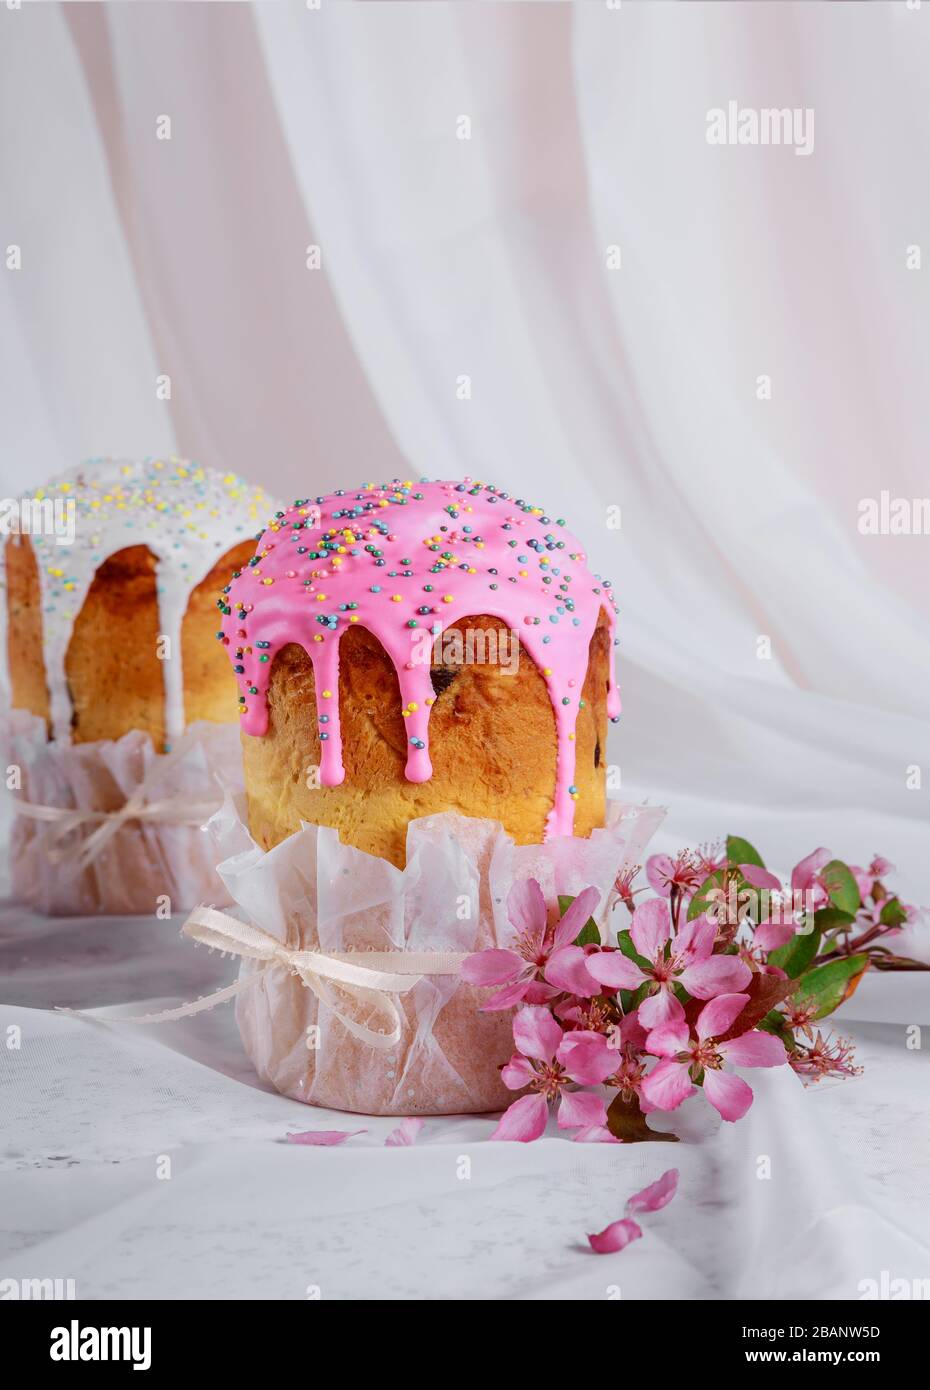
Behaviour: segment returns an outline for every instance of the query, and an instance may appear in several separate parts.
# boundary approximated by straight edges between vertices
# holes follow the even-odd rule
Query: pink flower
[[[703,1088],[708,1100],[725,1120],[735,1121],[744,1115],[752,1103],[753,1091],[740,1077],[722,1070],[724,1061],[743,1067],[765,1067],[779,1065],[787,1060],[784,1046],[775,1035],[753,1029],[726,1041],[718,1041],[730,1029],[750,998],[744,993],[721,994],[704,1006],[696,1021],[696,1037],[692,1038],[686,1021],[682,1018],[665,1023],[648,1035],[646,1046],[649,1052],[663,1059],[644,1081],[643,1093],[658,1110],[672,1110],[693,1093],[692,1079],[699,1079],[703,1072]]]
[[[788,943],[796,935],[798,928],[794,922],[780,922],[773,920],[767,920],[756,926],[752,938],[752,943],[754,948],[766,954]]]
[[[649,1213],[660,1210],[670,1202],[677,1192],[679,1172],[674,1169],[666,1172],[654,1183],[632,1196],[626,1203],[625,1217],[612,1223],[599,1233],[587,1235],[591,1249],[600,1254],[615,1253],[623,1249],[631,1242],[642,1237],[642,1230],[636,1222],[630,1219],[631,1214]]]
[[[860,897],[861,902],[865,904],[872,891],[874,876],[868,871],[856,865],[848,865],[849,869],[856,882]]]
[[[811,895],[811,910],[815,911],[829,904],[829,894],[820,872],[833,858],[832,851],[822,847],[814,851],[794,867],[791,877],[791,888],[793,894],[800,892]]]
[[[619,1026],[615,1025],[610,1031],[609,1045],[617,1054],[617,1066],[607,1079],[607,1084],[618,1091],[626,1103],[638,1098],[642,1112],[647,1114],[653,1107],[642,1097],[642,1084],[645,1077],[647,1060],[644,1051],[647,1034],[639,1022],[638,1011],[624,1016]]]
[[[613,890],[617,900],[623,903],[631,913],[633,912],[635,892],[632,885],[641,869],[642,865],[636,864],[620,870],[617,875],[614,883]]]
[[[530,1142],[538,1138],[545,1130],[550,1102],[559,1101],[558,1128],[607,1127],[606,1107],[602,1098],[594,1093],[567,1089],[571,1084],[598,1085],[616,1066],[616,1054],[611,1051],[605,1035],[578,1030],[566,1034],[546,1006],[526,1005],[514,1015],[513,1033],[517,1051],[501,1071],[502,1080],[509,1089],[516,1090],[529,1086],[533,1092],[519,1098],[505,1111],[492,1135],[491,1139]]]
[[[862,904],[866,904],[875,887],[888,873],[893,872],[894,867],[888,860],[881,856],[874,856],[867,870],[858,866],[849,865],[850,871],[855,879],[858,887]]]
[[[701,871],[695,863],[691,851],[683,850],[673,859],[667,855],[660,854],[651,856],[646,862],[646,874],[649,884],[660,897],[669,898],[673,886],[679,888],[684,894],[691,894],[703,880]]]
[[[737,956],[713,954],[717,926],[703,917],[683,922],[673,939],[668,905],[661,899],[653,899],[635,908],[630,934],[638,953],[648,963],[642,967],[619,951],[602,951],[589,955],[585,962],[586,972],[603,985],[613,989],[636,989],[648,981],[650,994],[638,1007],[640,1023],[647,1028],[655,1028],[665,1021],[683,1018],[683,1009],[674,992],[674,986],[679,982],[691,996],[704,1000],[744,988],[751,978],[750,967]]]
[[[861,1074],[862,1068],[853,1063],[854,1047],[849,1040],[833,1035],[827,1041],[819,1030],[810,1046],[799,1046],[788,1053],[789,1064],[806,1084],[814,1084],[825,1076],[855,1076]]]
[[[482,1007],[483,1011],[503,1010],[523,1000],[539,1005],[564,990],[584,997],[598,994],[598,988],[584,970],[584,951],[573,943],[599,900],[599,891],[594,887],[587,888],[577,895],[562,917],[550,927],[546,905],[539,883],[532,878],[514,883],[507,900],[508,918],[517,930],[514,949],[489,949],[467,957],[461,968],[461,977],[469,983],[479,986],[503,985]]]

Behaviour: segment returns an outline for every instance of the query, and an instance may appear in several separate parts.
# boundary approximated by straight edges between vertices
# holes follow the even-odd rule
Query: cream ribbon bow
[[[221,806],[221,798],[192,802],[189,796],[175,794],[155,800],[150,799],[154,789],[189,753],[193,744],[188,733],[171,753],[157,756],[145,777],[120,808],[111,811],[87,810],[34,803],[14,795],[14,808],[17,813],[31,819],[54,825],[47,856],[56,863],[68,856],[64,843],[68,834],[84,825],[97,824],[95,828],[74,852],[75,868],[84,869],[93,861],[116,832],[129,821],[195,826],[201,825]]]
[[[387,951],[325,952],[290,949],[267,931],[209,907],[199,906],[188,916],[181,933],[195,942],[238,957],[259,962],[263,969],[195,1002],[152,1014],[106,1020],[119,1023],[152,1024],[188,1017],[228,1000],[262,977],[264,971],[277,965],[298,976],[353,1036],[379,1051],[392,1049],[400,1041],[404,1020],[393,996],[406,994],[426,975],[458,975],[463,960],[471,953]],[[359,1020],[349,1011],[349,1004],[368,1006],[386,1026],[378,1030]]]
[[[70,831],[85,825],[96,823],[96,827],[74,853],[74,864],[79,869],[86,868],[97,856],[119,828],[131,820],[168,824],[194,826],[202,825],[220,806],[218,800],[191,803],[189,799],[175,796],[157,801],[144,801],[144,788],[138,788],[121,807],[109,812],[84,810],[51,806],[15,799],[16,814],[55,825],[51,844],[46,851],[49,859],[56,863],[68,855],[63,843]]]

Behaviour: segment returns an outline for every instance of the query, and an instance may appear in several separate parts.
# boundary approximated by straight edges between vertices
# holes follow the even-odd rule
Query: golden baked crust
[[[7,641],[12,707],[27,709],[50,724],[50,706],[43,655],[43,624],[39,572],[34,550],[27,536],[11,535],[5,545],[8,626]]]
[[[313,669],[304,648],[291,644],[282,649],[274,663],[268,695],[269,727],[264,737],[242,735],[251,834],[267,850],[300,828],[301,821],[337,828],[342,841],[403,867],[408,821],[451,809],[468,816],[498,820],[518,844],[542,842],[555,791],[556,741],[554,712],[544,679],[523,649],[515,675],[496,664],[470,664],[432,669],[436,700],[430,715],[431,780],[409,783],[404,773],[407,741],[396,671],[380,643],[366,628],[348,628],[341,640],[339,694],[345,780],[336,787],[320,787],[314,775],[321,759]],[[611,648],[607,617],[602,613],[592,639],[576,733],[575,834],[583,837],[605,822],[606,701]],[[496,618],[481,616],[461,619],[459,628],[507,630]]]
[[[255,539],[251,538],[230,549],[191,593],[182,623],[181,652],[183,666],[185,719],[188,724],[201,720],[230,723],[236,719],[236,688],[227,654],[216,638],[217,624],[216,596],[218,591],[228,584],[232,574],[247,565],[255,550]]]
[[[74,625],[64,664],[73,707],[72,738],[75,743],[118,738],[134,728],[148,733],[159,752],[165,745],[165,718],[162,664],[157,653],[159,630],[155,558],[147,546],[126,547],[107,558],[99,567]],[[235,715],[235,682],[226,657],[215,639],[216,621],[215,596],[236,569],[247,563],[254,550],[254,540],[247,540],[229,550],[191,594],[182,627],[181,647],[186,721],[231,722]],[[28,536],[12,536],[6,543],[8,623],[8,654],[13,707],[26,709],[49,722],[49,700],[43,651],[41,596],[35,554]]]

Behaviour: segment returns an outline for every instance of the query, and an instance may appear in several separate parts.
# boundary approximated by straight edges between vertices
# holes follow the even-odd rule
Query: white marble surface
[[[0,1278],[74,1278],[78,1297],[339,1299],[572,1298],[856,1297],[863,1278],[930,1278],[930,1129],[928,1051],[907,1049],[905,1024],[930,1022],[930,990],[910,978],[867,980],[842,1023],[859,1045],[865,1076],[804,1091],[787,1069],[752,1076],[758,1099],[745,1122],[715,1125],[706,1106],[691,1104],[674,1118],[683,1142],[622,1147],[573,1144],[556,1134],[530,1146],[489,1144],[490,1117],[429,1119],[414,1149],[384,1149],[384,1138],[396,1122],[312,1110],[262,1089],[241,1050],[231,1007],[159,1027],[114,1026],[54,1013],[54,1006],[120,1005],[111,1014],[192,998],[233,978],[236,966],[179,940],[179,921],[38,919],[7,903],[0,912],[0,1040],[21,1029],[21,1048],[0,1047]],[[666,1210],[644,1220],[645,1238],[616,1256],[593,1256],[583,1237],[619,1216],[628,1195],[673,1164],[682,1170],[680,1194]],[[330,1127],[368,1131],[341,1148],[321,1150],[282,1143],[288,1130]],[[897,1021],[859,1023],[855,1017],[894,1017],[896,988],[911,991]]]

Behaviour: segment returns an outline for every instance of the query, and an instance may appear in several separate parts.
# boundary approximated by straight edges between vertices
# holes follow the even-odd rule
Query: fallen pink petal
[[[326,1147],[339,1145],[351,1138],[368,1132],[364,1128],[357,1131],[319,1130],[312,1130],[288,1133],[285,1138],[288,1143],[312,1146]]]
[[[587,1238],[591,1248],[595,1253],[602,1254],[616,1253],[622,1250],[633,1241],[641,1238],[643,1233],[636,1222],[627,1218],[623,1218],[612,1223],[596,1234],[588,1234]]]
[[[422,1118],[410,1117],[402,1120],[399,1126],[388,1135],[385,1141],[385,1147],[402,1147],[414,1145],[426,1122]]]
[[[676,1195],[679,1178],[679,1170],[673,1169],[666,1171],[657,1181],[636,1193],[627,1201],[626,1210],[628,1215],[644,1212],[655,1212],[665,1207]]]

